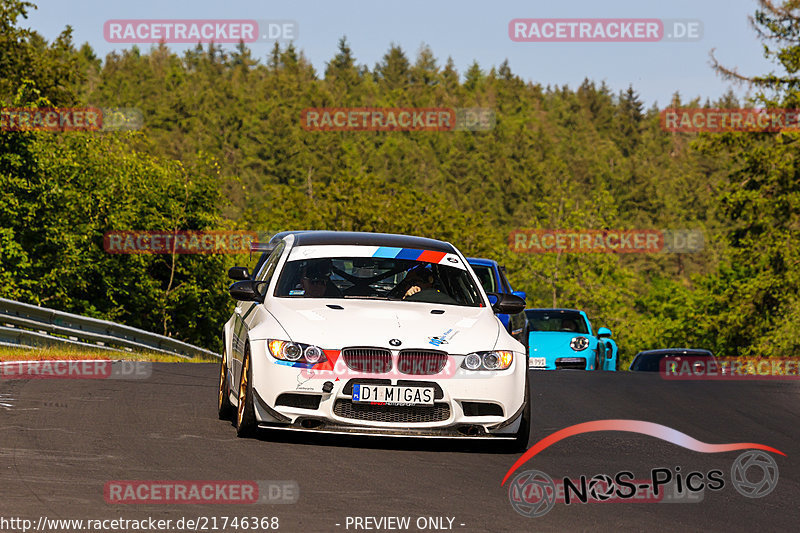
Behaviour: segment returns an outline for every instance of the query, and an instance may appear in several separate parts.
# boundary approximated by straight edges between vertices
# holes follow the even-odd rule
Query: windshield
[[[527,315],[531,331],[550,332],[567,332],[584,334],[588,334],[588,328],[585,321],[580,313],[574,312],[548,311],[544,311],[526,310]]]
[[[338,257],[288,261],[282,271],[275,292],[275,296],[292,298],[375,299],[435,303],[464,306],[479,307],[483,305],[479,289],[465,269],[421,261],[372,257]]]
[[[702,359],[706,359],[715,360],[714,356],[707,352],[675,352],[673,353],[665,352],[659,353],[639,354],[634,361],[630,369],[633,371],[658,372],[661,367],[661,360],[674,361],[680,365],[685,359],[693,363]]]

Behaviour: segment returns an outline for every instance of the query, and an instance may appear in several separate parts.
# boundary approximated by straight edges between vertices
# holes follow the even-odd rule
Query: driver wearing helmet
[[[309,298],[332,298],[341,297],[341,293],[330,279],[332,265],[331,260],[326,258],[311,260],[304,266],[301,272],[300,284],[304,291],[304,297]]]
[[[409,287],[402,298],[405,299],[426,289],[433,289],[434,281],[433,273],[423,266],[417,266],[408,272],[404,280]]]

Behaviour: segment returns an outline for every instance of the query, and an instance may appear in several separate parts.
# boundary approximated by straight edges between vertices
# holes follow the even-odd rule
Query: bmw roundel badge
[[[401,345],[402,344],[400,340],[398,339],[391,339],[389,342],[390,345],[396,347]]]

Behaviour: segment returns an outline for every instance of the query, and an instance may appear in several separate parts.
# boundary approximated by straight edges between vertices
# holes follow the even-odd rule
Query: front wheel
[[[230,399],[230,389],[228,383],[228,378],[227,359],[224,346],[222,356],[220,367],[218,398],[218,415],[220,420],[229,420],[232,414],[233,408]]]
[[[253,402],[252,370],[250,360],[249,347],[245,353],[239,387],[236,423],[237,436],[242,437],[247,437],[251,436],[255,433],[256,425]]]
[[[524,452],[527,448],[530,435],[531,423],[531,405],[528,381],[526,376],[525,385],[525,393],[524,400],[525,404],[523,411],[521,423],[520,427],[514,437],[513,441],[505,442],[504,450],[510,453],[519,453]]]

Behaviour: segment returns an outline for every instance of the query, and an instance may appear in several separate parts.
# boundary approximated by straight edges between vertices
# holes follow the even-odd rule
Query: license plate
[[[546,358],[542,357],[532,357],[534,358],[530,358],[530,365],[528,366],[535,367],[546,367]]]
[[[352,400],[355,403],[360,403],[394,405],[433,405],[434,395],[434,389],[429,387],[415,387],[395,386],[354,384]]]

